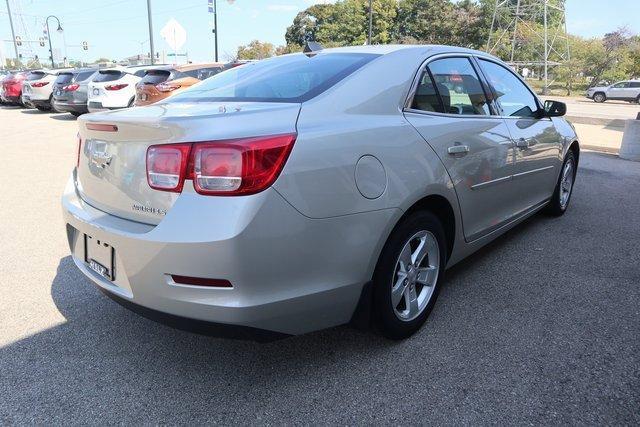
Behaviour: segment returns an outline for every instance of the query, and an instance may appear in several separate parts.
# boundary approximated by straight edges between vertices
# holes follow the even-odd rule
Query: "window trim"
[[[460,118],[494,118],[499,117],[495,108],[493,100],[493,93],[488,92],[488,87],[483,74],[479,71],[478,66],[474,60],[474,55],[470,53],[458,52],[451,52],[432,55],[422,62],[414,76],[413,82],[406,99],[402,111],[411,113]],[[426,111],[412,108],[413,100],[416,94],[421,78],[425,71],[428,71],[430,76],[435,83],[427,67],[430,63],[440,59],[446,58],[463,58],[468,59],[478,78],[488,103],[490,111],[490,115],[464,114],[443,113]],[[436,92],[442,104],[439,92],[436,87]]]

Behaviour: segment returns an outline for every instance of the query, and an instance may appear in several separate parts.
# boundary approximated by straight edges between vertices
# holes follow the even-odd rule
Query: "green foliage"
[[[485,49],[494,15],[495,0],[373,0],[373,43],[443,44]],[[555,49],[550,51],[548,60],[563,63],[550,69],[550,77],[556,87],[564,88],[569,93],[576,88],[603,80],[611,81],[640,76],[640,37],[631,35],[624,29],[619,29],[602,38],[586,39],[576,36],[569,36],[568,42],[572,58],[565,62],[558,53],[566,51],[561,14],[555,6],[561,6],[567,0],[549,0],[548,30],[549,40],[556,40]],[[368,25],[368,0],[339,0],[332,4],[320,4],[311,6],[297,15],[285,35],[287,45],[276,49],[277,54],[301,51],[306,41],[316,41],[327,47],[365,44],[367,39]],[[545,49],[540,35],[544,24],[543,3],[532,0],[520,0],[521,7],[532,19],[518,24],[513,58],[511,58],[512,40],[508,37],[499,38],[503,30],[496,30],[492,37],[493,52],[503,60],[529,62],[542,60],[541,53]],[[509,22],[511,16],[496,16],[496,22]],[[518,0],[506,0],[515,6]],[[541,69],[534,69],[539,76]]]
[[[265,42],[261,42],[258,40],[254,40],[249,43],[250,44],[239,46],[237,52],[237,59],[244,60],[258,60],[263,59],[274,56],[276,54],[276,50],[275,46],[271,43]]]

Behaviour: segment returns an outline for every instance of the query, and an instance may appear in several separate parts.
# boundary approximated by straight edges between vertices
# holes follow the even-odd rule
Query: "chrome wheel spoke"
[[[404,272],[406,272],[411,264],[412,264],[412,255],[410,246],[408,244],[406,245],[405,245],[400,255],[399,262],[399,271]]]
[[[392,289],[392,304],[394,308],[397,308],[403,297],[405,293],[407,281],[406,276],[401,277],[402,273],[398,273],[398,279],[396,283]]]
[[[419,283],[426,286],[433,286],[437,280],[438,267],[433,266],[427,266],[429,267],[419,268],[416,280]]]
[[[407,309],[409,319],[414,317],[419,313],[418,301],[416,293],[415,286],[407,286],[405,293],[405,302]]]
[[[411,260],[413,265],[416,266],[420,264],[420,263],[424,258],[427,254],[428,247],[427,246],[426,238],[423,236],[420,240],[418,245],[414,252],[411,255]]]

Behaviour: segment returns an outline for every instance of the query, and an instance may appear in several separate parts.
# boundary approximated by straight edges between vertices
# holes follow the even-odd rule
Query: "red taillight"
[[[77,162],[76,166],[78,169],[80,161],[80,156],[82,144],[82,139],[79,133],[77,135],[78,146],[77,151]]]
[[[170,92],[172,91],[181,88],[179,87],[181,86],[168,83],[161,83],[157,85],[156,84],[156,89],[161,92]]]
[[[177,192],[181,192],[187,173],[187,169],[191,148],[191,144],[170,144],[164,145],[152,146],[148,148],[146,161],[148,182],[151,188],[167,191]]]
[[[49,84],[49,82],[35,82],[37,83],[32,83],[31,86],[34,87],[38,88],[43,87]]]
[[[128,86],[128,84],[115,84],[111,85],[107,85],[106,84],[105,89],[109,91],[120,90]]]
[[[66,92],[75,91],[81,86],[79,84],[75,84],[75,83],[63,87],[63,91],[68,91]]]
[[[149,185],[155,189],[180,192],[185,179],[193,179],[195,190],[200,194],[226,196],[255,194],[268,188],[278,177],[290,153],[296,138],[295,134],[248,138],[210,142],[201,142],[190,144],[173,144],[150,146],[147,152],[147,173]]]

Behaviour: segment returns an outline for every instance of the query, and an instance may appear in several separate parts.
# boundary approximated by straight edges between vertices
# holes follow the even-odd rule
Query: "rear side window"
[[[29,81],[33,81],[42,79],[44,77],[46,73],[37,71],[35,72],[31,72],[27,75],[26,80]]]
[[[122,77],[124,73],[120,71],[116,70],[105,70],[103,71],[99,71],[93,81],[96,82],[105,82],[114,81],[119,79]]]
[[[166,81],[170,78],[171,74],[171,70],[148,70],[142,79],[140,83],[147,84],[151,84],[155,85]]]
[[[538,105],[535,97],[522,81],[506,68],[493,62],[480,59],[479,61],[482,69],[494,90],[497,101],[502,111],[500,115],[514,117],[537,117]]]
[[[57,76],[57,77],[55,81],[55,84],[66,84],[72,81],[74,76],[72,73],[62,73]]]
[[[448,114],[469,115],[487,115],[491,114],[483,88],[476,72],[468,58],[444,58],[429,63],[414,97],[412,108],[427,111],[443,112]]]
[[[629,82],[619,82],[621,83],[617,83],[612,86],[614,88],[627,88],[629,86]]]
[[[630,82],[630,87],[633,88],[640,88],[640,82]]]
[[[84,81],[88,79],[96,73],[95,71],[86,71],[77,74],[74,80],[75,82],[79,82]]]
[[[289,55],[271,58],[231,69],[207,79],[202,83],[171,97],[167,102],[231,101],[280,102],[303,102],[318,95],[378,56],[373,54],[320,53],[308,56],[303,54]]]

